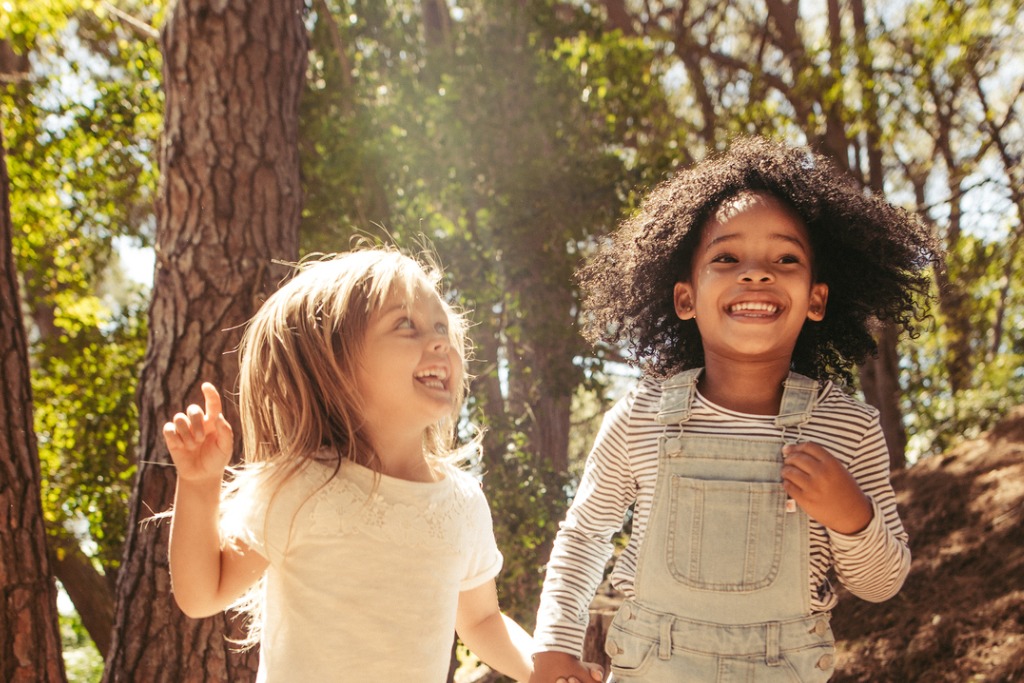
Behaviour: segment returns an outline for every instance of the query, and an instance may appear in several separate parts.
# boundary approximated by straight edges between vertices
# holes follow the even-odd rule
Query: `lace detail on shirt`
[[[313,494],[309,532],[318,535],[346,535],[362,533],[382,541],[406,547],[424,547],[442,548],[455,552],[462,550],[466,521],[472,518],[467,512],[469,499],[455,482],[450,482],[447,496],[442,498],[434,494],[417,505],[390,501],[379,490],[369,495],[351,482],[339,475]]]

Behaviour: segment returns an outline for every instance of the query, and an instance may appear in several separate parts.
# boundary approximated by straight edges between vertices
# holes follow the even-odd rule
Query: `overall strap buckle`
[[[812,412],[817,402],[820,389],[817,381],[796,373],[791,372],[784,382],[784,389],[779,414],[775,419],[775,426],[782,428],[784,432],[787,427],[800,426],[810,420]]]
[[[687,421],[690,417],[692,399],[696,389],[696,383],[703,368],[697,368],[681,372],[665,380],[662,384],[662,395],[660,400],[657,421],[664,425],[672,425]]]

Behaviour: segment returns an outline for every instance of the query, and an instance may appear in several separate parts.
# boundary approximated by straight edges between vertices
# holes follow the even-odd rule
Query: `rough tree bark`
[[[299,99],[303,88],[307,46],[302,0],[178,0],[162,31],[166,99],[165,126],[160,153],[161,185],[157,206],[156,264],[147,354],[139,388],[140,422],[139,470],[132,499],[124,560],[118,581],[114,634],[104,681],[251,681],[256,669],[256,651],[238,654],[225,638],[232,635],[233,624],[226,615],[196,621],[186,618],[173,603],[167,563],[167,524],[139,524],[155,512],[168,509],[173,499],[175,475],[161,437],[161,424],[187,402],[200,400],[199,385],[207,379],[230,391],[237,380],[236,346],[244,323],[285,274],[272,266],[271,259],[296,260],[301,197],[297,148]],[[238,429],[229,393],[225,413]]]
[[[3,385],[0,393],[0,492],[0,680],[16,683],[60,682],[65,680],[56,607],[56,589],[48,560],[40,494],[40,470],[33,423],[31,391],[27,349],[12,251],[12,230],[9,199],[9,184],[3,147],[3,135],[0,129],[0,290],[0,359]]]

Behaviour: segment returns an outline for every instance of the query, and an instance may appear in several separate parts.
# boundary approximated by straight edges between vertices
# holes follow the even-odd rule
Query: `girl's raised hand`
[[[189,405],[184,413],[177,413],[163,428],[163,436],[180,479],[191,481],[221,479],[225,467],[229,464],[232,452],[233,434],[232,428],[223,415],[221,398],[216,388],[207,381],[202,386],[205,402],[205,410],[196,404]]]
[[[784,463],[782,469],[783,488],[809,516],[829,529],[844,534],[853,534],[863,530],[872,521],[873,509],[868,499],[846,467],[819,444],[805,442],[783,446]]]

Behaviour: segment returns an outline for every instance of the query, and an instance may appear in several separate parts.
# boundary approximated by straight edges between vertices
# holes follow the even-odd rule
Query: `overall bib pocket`
[[[696,590],[740,593],[757,591],[771,585],[779,574],[785,530],[785,492],[780,483],[696,479],[673,475],[670,482],[670,517],[666,547],[668,570],[677,581]]]

